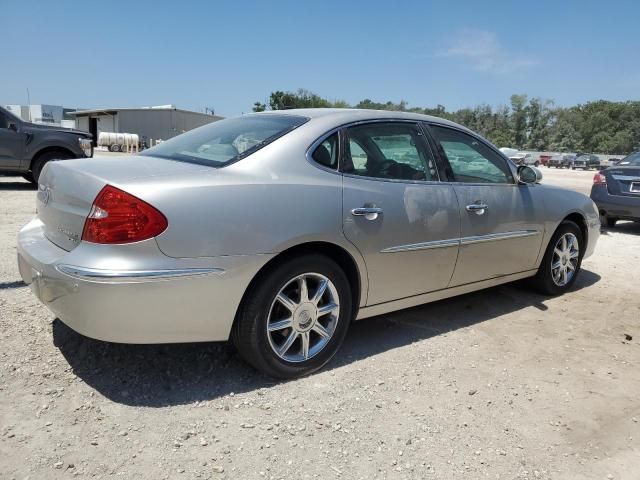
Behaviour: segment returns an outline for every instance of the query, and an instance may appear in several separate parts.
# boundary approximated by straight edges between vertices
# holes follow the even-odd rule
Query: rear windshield
[[[141,155],[145,155],[217,167],[222,167],[246,157],[285,134],[305,123],[308,119],[304,117],[289,115],[249,115],[217,121],[180,135],[143,152]]]
[[[622,166],[625,165],[640,166],[640,152],[635,152],[626,157],[621,160],[621,161],[617,164]]]

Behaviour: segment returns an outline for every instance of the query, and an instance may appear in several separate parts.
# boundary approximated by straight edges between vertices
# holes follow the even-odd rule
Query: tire
[[[29,182],[33,184],[35,184],[37,183],[31,172],[26,173],[22,174],[22,177]]]
[[[607,227],[610,228],[615,228],[618,219],[614,217],[611,217],[605,216],[605,222]]]
[[[118,144],[113,144],[109,146],[109,151],[114,152],[119,152],[120,150],[120,148]]]
[[[43,168],[50,161],[71,159],[74,158],[70,153],[62,150],[51,150],[53,151],[48,151],[41,154],[33,161],[32,166],[31,172],[35,183],[37,183]]]
[[[343,270],[331,259],[322,255],[312,254],[293,258],[260,274],[253,283],[246,295],[233,327],[232,339],[241,356],[256,369],[272,377],[288,379],[307,375],[319,369],[331,360],[343,342],[353,315],[352,304],[352,295],[348,280]],[[323,279],[329,282],[319,302],[301,302],[301,287],[303,281],[307,286],[309,298],[316,294]],[[328,307],[333,304],[339,306],[316,318],[315,305]],[[304,356],[305,337],[308,357]],[[324,331],[329,337],[322,336],[318,331]],[[284,294],[285,302],[278,300]],[[285,303],[290,303],[290,308],[285,307]],[[267,331],[269,324],[273,330]],[[280,347],[280,353],[275,352]]]
[[[582,232],[576,223],[571,221],[565,220],[560,225],[552,237],[548,245],[537,273],[531,280],[532,286],[542,294],[555,296],[560,295],[570,290],[578,277],[584,252],[584,241]],[[567,237],[567,242],[566,246],[571,247],[569,242],[570,236],[574,236],[574,247],[577,243],[577,252],[571,248],[569,248],[565,251],[570,254],[563,259],[558,257],[555,252],[557,246],[562,251],[563,247],[562,241],[563,237]],[[558,265],[561,270],[566,269],[568,273],[566,278],[560,273],[558,280],[554,280],[554,271],[553,264]]]

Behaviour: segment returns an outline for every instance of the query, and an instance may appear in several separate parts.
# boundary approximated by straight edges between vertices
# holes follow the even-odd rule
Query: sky
[[[406,100],[410,106],[431,107],[441,104],[450,110],[481,104],[499,105],[508,103],[511,94],[522,93],[555,101],[557,105],[568,106],[594,100],[640,100],[640,1],[515,1],[314,1],[133,1],[123,2],[0,0],[0,18],[3,42],[0,51],[0,104],[27,104],[27,87],[32,102],[77,108],[128,107],[169,104],[201,111],[207,106],[223,117],[249,112],[255,101],[267,102],[271,91],[305,88],[331,100],[340,99],[353,104],[366,98],[381,102]]]

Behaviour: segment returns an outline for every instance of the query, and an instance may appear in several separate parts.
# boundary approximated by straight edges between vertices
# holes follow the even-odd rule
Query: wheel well
[[[346,275],[352,292],[352,299],[353,319],[358,310],[361,294],[361,286],[360,273],[354,259],[346,250],[339,246],[328,242],[307,242],[309,243],[300,244],[283,251],[264,265],[255,275],[251,281],[244,294],[238,310],[240,312],[248,294],[252,289],[255,283],[268,271],[287,261],[292,258],[308,254],[322,254],[332,259],[342,268]]]
[[[583,236],[585,247],[588,243],[588,228],[586,220],[583,216],[579,213],[574,212],[567,216],[563,221],[568,220],[576,223],[579,227]]]
[[[36,161],[40,158],[43,154],[51,152],[63,152],[71,156],[72,158],[76,156],[72,151],[64,147],[53,146],[55,147],[46,147],[38,151],[32,158],[29,169],[32,171]]]

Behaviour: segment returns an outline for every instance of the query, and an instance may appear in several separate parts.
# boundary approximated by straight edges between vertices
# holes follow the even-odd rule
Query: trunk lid
[[[610,194],[614,195],[631,196],[635,196],[640,197],[640,167],[634,166],[629,166],[625,167],[612,167],[602,172],[607,177],[607,188]]]
[[[54,244],[68,251],[72,250],[80,243],[85,222],[96,196],[105,185],[110,184],[115,186],[124,185],[125,191],[127,181],[143,178],[161,176],[176,176],[203,170],[211,171],[212,167],[206,167],[147,156],[129,156],[123,157],[97,159],[93,158],[48,162],[40,176],[37,197],[37,215],[44,224],[46,237]]]

